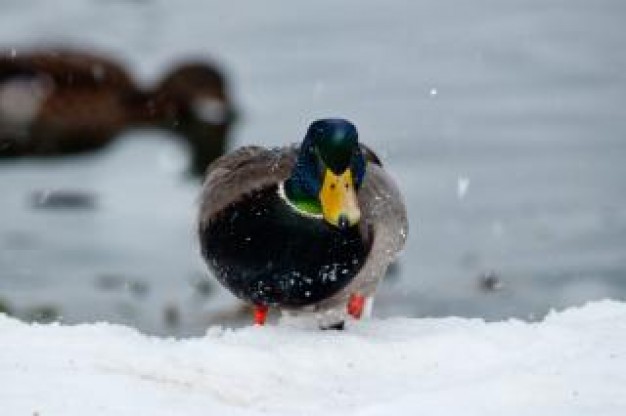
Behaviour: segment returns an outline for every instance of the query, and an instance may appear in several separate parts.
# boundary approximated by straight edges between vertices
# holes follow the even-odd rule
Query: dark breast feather
[[[300,307],[315,304],[336,294],[356,277],[368,253],[367,240],[356,226],[343,232],[320,219],[302,216],[287,205],[277,192],[277,186],[273,185],[251,192],[213,215],[201,232],[201,240],[203,255],[219,280],[237,296],[255,304],[275,305],[283,307]]]

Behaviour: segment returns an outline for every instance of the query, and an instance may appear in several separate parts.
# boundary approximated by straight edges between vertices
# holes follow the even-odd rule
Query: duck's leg
[[[255,305],[254,308],[254,324],[258,326],[262,326],[265,324],[269,308],[265,305]]]
[[[357,293],[355,293],[350,296],[347,306],[347,311],[349,315],[356,319],[360,319],[362,316],[364,311],[366,300],[365,296],[361,295]]]

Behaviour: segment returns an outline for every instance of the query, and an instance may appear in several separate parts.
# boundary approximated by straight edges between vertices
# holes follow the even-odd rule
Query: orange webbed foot
[[[269,309],[268,306],[264,305],[255,305],[254,308],[254,324],[257,326],[261,326],[265,325],[266,320]]]
[[[349,315],[356,319],[360,319],[363,314],[365,303],[365,296],[358,294],[352,294],[349,299],[347,306],[347,311]]]

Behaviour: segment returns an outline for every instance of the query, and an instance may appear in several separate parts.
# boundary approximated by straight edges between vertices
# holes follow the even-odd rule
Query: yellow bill
[[[360,219],[360,211],[353,179],[351,169],[347,169],[342,174],[336,175],[329,169],[327,169],[324,178],[321,190],[319,196],[322,208],[323,217],[330,224],[340,228],[345,228],[357,224]]]

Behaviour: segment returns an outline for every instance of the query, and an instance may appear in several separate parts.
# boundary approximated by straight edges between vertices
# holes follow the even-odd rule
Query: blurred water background
[[[229,148],[246,144],[279,145],[300,140],[308,123],[317,117],[342,116],[356,122],[362,140],[378,151],[404,191],[412,226],[407,247],[394,272],[381,288],[374,313],[378,316],[429,316],[458,315],[498,319],[513,317],[537,320],[550,310],[601,298],[626,299],[626,3],[619,0],[399,1],[225,2],[206,0],[30,0],[0,0],[0,46],[8,49],[45,45],[68,45],[104,52],[124,61],[143,82],[152,82],[174,61],[191,56],[208,56],[223,65],[242,113]],[[149,333],[182,335],[202,333],[208,325],[231,322],[238,303],[209,277],[199,256],[194,227],[198,183],[184,176],[188,149],[161,131],[128,132],[107,151],[66,160],[0,162],[0,305],[21,318],[72,323],[104,320],[129,324]],[[67,189],[91,194],[90,204],[74,210],[41,210],[33,200],[44,191]]]

